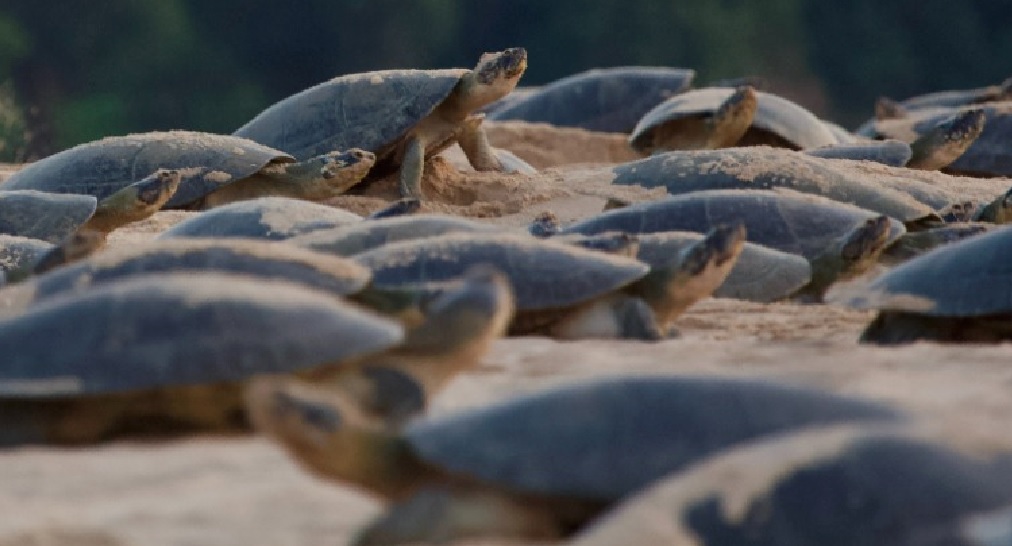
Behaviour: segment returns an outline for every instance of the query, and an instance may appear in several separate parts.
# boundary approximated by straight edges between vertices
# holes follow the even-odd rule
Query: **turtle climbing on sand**
[[[480,125],[481,118],[471,115],[478,109],[507,95],[516,85],[527,66],[527,52],[522,48],[512,48],[482,55],[474,69],[414,70],[389,70],[346,75],[320,84],[284,99],[265,110],[233,134],[291,153],[300,160],[337,149],[363,148],[376,154],[376,165],[370,178],[379,177],[399,169],[401,196],[423,198],[420,183],[425,160],[455,142],[459,143],[472,166],[479,171],[502,170],[502,166],[492,150]]]
[[[314,200],[322,200],[342,193],[363,178],[373,164],[374,156],[369,152],[353,149],[342,152],[332,149],[299,162],[286,153],[239,137],[187,131],[166,131],[117,136],[79,145],[36,162],[15,173],[4,183],[5,189],[32,189],[50,192],[94,195],[99,201],[160,169],[174,169],[180,173],[179,189],[165,205],[169,208],[202,209],[239,200],[272,195]]]
[[[468,538],[556,539],[574,531],[618,502],[660,478],[735,445],[776,433],[833,423],[898,420],[899,412],[875,403],[763,382],[708,378],[647,376],[614,378],[558,387],[450,416],[416,420],[395,431],[370,425],[353,402],[329,392],[293,381],[263,379],[252,385],[247,394],[249,412],[256,428],[278,442],[309,471],[321,477],[362,489],[394,504],[385,513],[362,530],[353,542],[359,546],[458,540]]]

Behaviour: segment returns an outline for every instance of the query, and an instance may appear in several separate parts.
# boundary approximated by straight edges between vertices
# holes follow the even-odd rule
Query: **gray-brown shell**
[[[357,147],[376,153],[378,160],[383,159],[384,153],[395,146],[413,126],[430,113],[451,94],[461,77],[470,71],[464,69],[439,70],[391,70],[345,75],[317,85],[279,101],[262,112],[234,133],[291,154],[301,160],[333,151]]]
[[[298,199],[279,197],[263,197],[254,199],[235,202],[208,210],[192,216],[160,234],[158,239],[178,238],[182,237],[247,238],[269,240],[283,240],[312,231],[331,228],[361,221],[361,217],[343,209]]]
[[[355,260],[373,271],[373,284],[382,287],[438,283],[460,277],[472,264],[489,264],[509,276],[519,311],[563,308],[601,296],[639,279],[648,272],[649,267],[638,261],[574,247],[567,244],[536,239],[528,236],[491,233],[460,233],[394,243],[354,256]]]
[[[36,277],[0,292],[0,316],[14,314],[39,301],[72,292],[76,293],[103,284],[156,273],[209,273],[238,274],[263,279],[282,280],[341,296],[359,292],[370,280],[370,271],[350,260],[324,255],[294,246],[273,244],[265,241],[230,239],[177,239],[153,241],[134,247],[111,249]]]
[[[490,113],[487,119],[494,121],[516,120],[547,123],[557,126],[582,128],[594,131],[630,133],[640,118],[659,103],[688,89],[695,75],[695,70],[663,67],[625,66],[590,70],[557,80],[521,98],[513,100]]]
[[[410,216],[392,217],[345,225],[330,229],[314,231],[288,240],[290,244],[301,246],[315,251],[344,256],[349,256],[368,251],[395,242],[430,237],[453,233],[488,232],[501,230],[495,226],[454,216],[434,214],[418,214]]]
[[[781,251],[800,255],[810,259],[820,254],[835,240],[869,219],[877,217],[876,213],[854,206],[807,194],[782,190],[713,190],[692,192],[609,211],[575,223],[563,229],[562,233],[594,234],[610,231],[622,231],[630,233],[649,233],[673,231],[690,231],[704,233],[717,225],[744,222],[749,241]],[[893,219],[889,240],[893,241],[905,232],[903,224]]]
[[[832,131],[813,114],[795,103],[773,94],[757,91],[758,105],[752,126],[738,144],[777,144],[795,149],[806,149],[834,144],[839,141]],[[679,119],[713,115],[723,102],[734,93],[735,89],[714,87],[688,91],[675,96],[659,104],[640,119],[630,137],[633,142],[647,138],[655,128],[667,123],[677,123]]]
[[[857,206],[907,222],[922,219],[936,214],[934,209],[917,200],[908,193],[897,191],[848,169],[847,162],[828,160],[782,149],[765,147],[750,147],[718,150],[683,151],[666,152],[615,167],[614,184],[650,187],[665,186],[670,194],[681,194],[703,190],[738,189],[767,190],[773,188],[782,188],[818,195]],[[920,182],[911,179],[908,185],[917,186]]]
[[[181,181],[178,190],[164,207],[169,208],[187,207],[225,185],[251,176],[270,164],[294,162],[290,155],[249,140],[232,136],[186,131],[167,131],[110,137],[76,146],[33,163],[11,176],[5,183],[5,189],[33,189],[50,192],[94,195],[99,201],[125,187],[150,175],[161,168],[180,171]]]
[[[32,238],[8,235],[0,235],[0,272],[11,272],[18,271],[31,266],[40,258],[54,247],[52,243]]]
[[[285,282],[246,278],[239,276],[188,273],[144,276],[100,286],[80,294],[54,298],[30,309],[27,313],[0,321],[0,347],[4,347],[4,358],[0,362],[0,397],[52,397],[134,390],[164,386],[241,381],[259,373],[287,373],[333,363],[362,354],[383,350],[401,341],[403,333],[399,325],[360,310],[322,292]]]
[[[88,195],[63,195],[33,190],[7,190],[8,186],[5,182],[4,191],[0,191],[0,234],[28,237],[52,243],[59,243],[78,230],[95,212],[98,200]]]

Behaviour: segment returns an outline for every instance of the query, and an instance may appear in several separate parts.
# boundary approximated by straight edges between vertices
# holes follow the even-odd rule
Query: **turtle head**
[[[745,225],[741,222],[734,224],[721,224],[710,230],[700,242],[686,248],[680,258],[681,268],[686,272],[694,275],[702,273],[708,266],[720,269],[728,269],[728,262],[734,262],[743,248],[747,235]]]
[[[324,179],[332,179],[340,176],[361,178],[365,176],[375,163],[375,154],[358,148],[352,148],[346,151],[336,151],[325,154],[312,159],[320,164],[319,173]]]
[[[875,102],[875,120],[882,120],[897,119],[906,117],[908,113],[902,105],[893,99],[881,95]]]
[[[536,216],[528,227],[528,230],[530,234],[540,238],[550,237],[557,234],[561,228],[559,219],[555,213],[551,211],[543,211]]]
[[[953,116],[941,121],[911,144],[912,157],[906,166],[913,168],[932,170],[943,168],[960,157],[976,140],[983,132],[986,120],[986,114],[983,109],[975,108],[958,113]]]
[[[137,182],[133,185],[137,191],[136,198],[139,202],[149,206],[161,207],[165,203],[175,194],[181,182],[181,173],[176,170],[171,170],[159,169],[154,175]]]
[[[882,215],[865,221],[845,236],[840,251],[840,255],[846,263],[853,264],[851,274],[858,274],[866,271],[888,244],[892,227],[892,223],[889,217]]]
[[[503,51],[491,53],[487,52],[482,55],[474,70],[479,83],[486,85],[493,85],[499,82],[510,82],[510,90],[514,86],[523,74],[527,66],[527,53],[525,48],[510,48]]]

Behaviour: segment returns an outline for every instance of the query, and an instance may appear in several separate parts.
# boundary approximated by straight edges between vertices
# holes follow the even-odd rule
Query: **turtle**
[[[1012,100],[1012,78],[1008,78],[997,85],[991,85],[977,88],[931,92],[906,99],[898,102],[881,96],[877,101],[887,104],[892,103],[901,110],[900,115],[904,115],[912,111],[935,108],[954,108],[971,105]],[[878,115],[878,107],[875,111]]]
[[[771,145],[795,150],[819,147],[838,143],[837,137],[824,123],[806,109],[774,94],[758,91],[747,86],[740,88],[706,88],[693,90],[677,95],[658,105],[640,119],[629,140],[631,147],[643,153],[679,149],[709,149],[733,146]],[[721,123],[724,113],[738,110],[744,112],[753,111],[752,116],[729,116],[741,120],[730,124]],[[731,108],[739,103],[742,108]]]
[[[478,118],[470,116],[477,109],[506,95],[514,88],[526,68],[527,52],[522,48],[511,48],[500,52],[483,54],[474,69],[418,70],[389,70],[345,75],[317,85],[275,103],[237,130],[235,134],[287,152],[299,159],[353,146],[368,150],[376,154],[376,164],[369,178],[380,177],[399,169],[401,196],[423,198],[420,182],[425,159],[441,151],[455,141],[460,144],[471,164],[478,170],[501,170],[501,165],[489,148]]]
[[[620,66],[588,70],[555,81],[497,108],[486,116],[489,121],[501,121],[514,120],[580,128],[592,131],[620,133],[631,133],[640,118],[660,102],[689,89],[695,74],[694,70],[681,68],[638,66]]]
[[[1012,101],[1006,101],[948,109],[931,109],[917,110],[904,117],[894,119],[878,120],[859,130],[860,133],[871,138],[891,138],[911,142],[921,138],[933,128],[941,124],[958,124],[962,119],[968,135],[977,134],[960,153],[955,155],[941,168],[942,172],[980,177],[1012,177],[1012,156],[1008,149],[1007,143],[1012,133]]]
[[[808,155],[830,159],[843,159],[872,161],[894,167],[905,167],[913,156],[910,144],[897,139],[886,139],[878,141],[873,140],[831,145],[806,150],[802,151]]]
[[[1012,250],[1012,227],[1002,226],[991,231],[937,248],[895,267],[867,284],[837,291],[829,296],[832,301],[855,308],[877,310],[878,314],[861,335],[862,343],[897,344],[926,340],[954,343],[972,343],[995,342],[1012,339],[1012,282],[1012,266],[1006,257]]]
[[[247,390],[247,406],[255,428],[280,444],[305,468],[318,476],[358,488],[394,504],[389,510],[359,533],[353,544],[374,545],[407,542],[440,542],[493,535],[520,539],[553,538],[568,534],[605,510],[655,480],[734,445],[789,430],[843,422],[900,422],[902,413],[878,403],[767,382],[697,377],[633,376],[574,383],[512,398],[503,402],[446,416],[416,419],[393,431],[373,426],[359,416],[354,403],[326,391],[293,381],[262,379]]]
[[[503,233],[457,233],[393,243],[353,256],[356,261],[373,271],[373,285],[383,288],[438,282],[457,276],[470,264],[487,263],[499,269],[509,277],[516,299],[517,313],[510,327],[510,335],[546,334],[561,339],[609,337],[655,340],[664,337],[670,322],[694,302],[706,297],[721,283],[733,265],[745,238],[744,229],[735,224],[717,226],[699,243],[674,256],[664,266],[652,268],[638,261],[523,235]]]
[[[0,235],[9,235],[33,238],[51,243],[58,243],[74,233],[94,215],[97,207],[97,201],[93,196],[77,195],[61,195],[32,190],[5,190],[0,191]]]
[[[762,190],[782,188],[823,196],[896,218],[911,227],[939,225],[943,222],[934,208],[919,201],[911,193],[926,185],[928,193],[938,189],[916,180],[894,176],[905,187],[912,187],[909,191],[887,186],[847,167],[851,163],[814,157],[788,150],[765,147],[744,147],[720,150],[674,151],[657,154],[644,159],[617,165],[611,169],[614,175],[612,183],[618,185],[637,185],[649,188],[663,186],[669,194],[677,195],[704,190],[737,189]],[[956,200],[956,196],[947,196],[946,203]]]
[[[123,435],[161,435],[193,430],[232,431],[245,429],[240,386],[256,373],[291,373],[339,364],[343,360],[392,347],[403,339],[403,328],[397,323],[359,309],[316,290],[283,281],[204,273],[142,275],[41,302],[20,314],[0,320],[0,346],[6,347],[0,367],[0,444],[95,442]]]
[[[318,230],[291,238],[288,243],[320,252],[345,256],[350,256],[371,250],[393,242],[436,236],[451,233],[474,233],[500,231],[496,226],[455,216],[439,214],[417,214],[348,224],[327,229]]]
[[[354,213],[324,204],[286,197],[261,197],[253,199],[239,201],[201,212],[183,220],[160,234],[157,239],[210,237],[215,238],[227,237],[260,239],[278,241],[314,231],[360,222],[362,218]]]
[[[676,544],[688,546],[823,545],[900,546],[981,546],[1003,544],[976,540],[989,535],[965,526],[967,519],[979,513],[1002,509],[1012,504],[1012,452],[957,444],[952,439],[932,434],[919,427],[864,422],[791,432],[725,451],[685,471],[671,474],[590,525],[566,544],[574,546],[599,546],[619,544]]]
[[[0,235],[0,270],[7,274],[31,268],[44,255],[49,252],[56,246],[52,243],[34,238],[9,235]]]
[[[94,215],[80,227],[78,231],[92,231],[108,233],[124,225],[146,219],[158,211],[176,192],[181,182],[181,174],[174,170],[159,169],[150,175],[130,184],[99,200]]]
[[[166,204],[167,208],[201,209],[252,197],[275,195],[321,200],[342,193],[363,178],[376,158],[370,153],[356,148],[340,152],[333,149],[324,151],[317,157],[300,158],[298,163],[288,154],[240,137],[188,131],[168,131],[115,136],[79,145],[36,162],[15,173],[3,185],[10,189],[33,189],[51,192],[93,195],[100,200],[161,168],[179,170],[182,176],[178,191]]]
[[[870,269],[886,247],[906,232],[900,221],[850,205],[811,195],[782,190],[708,190],[688,193],[608,211],[574,223],[561,230],[561,234],[594,234],[612,231],[632,233],[650,233],[676,231],[703,232],[723,223],[736,221],[744,223],[749,241],[780,251],[802,256],[811,263],[811,281],[795,296],[818,300],[828,287],[837,281],[855,277]]]

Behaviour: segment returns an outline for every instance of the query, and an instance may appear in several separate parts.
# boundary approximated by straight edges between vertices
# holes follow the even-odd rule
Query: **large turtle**
[[[188,131],[166,131],[117,136],[79,145],[36,162],[15,173],[4,184],[4,189],[33,189],[51,192],[95,195],[100,200],[161,168],[178,170],[182,176],[179,189],[165,205],[169,208],[206,208],[232,201],[266,195],[277,195],[319,200],[342,193],[364,176],[372,165],[374,157],[371,153],[354,149],[342,153],[332,150],[299,163],[288,154],[240,137]]]
[[[476,170],[502,170],[500,163],[490,148],[480,125],[471,114],[479,108],[509,94],[526,69],[527,53],[523,48],[511,48],[501,52],[484,54],[474,69],[418,70],[392,70],[346,75],[320,84],[284,99],[268,108],[234,133],[286,152],[300,159],[354,146],[374,152],[378,161],[374,172],[377,177],[400,168],[400,189],[403,197],[421,197],[420,182],[425,159],[457,141]]]
[[[192,216],[176,224],[159,235],[158,239],[183,238],[245,238],[271,240],[283,240],[314,231],[360,222],[362,218],[354,213],[328,205],[285,197],[261,197],[227,204]]]
[[[499,107],[487,116],[490,121],[513,120],[548,123],[557,126],[581,128],[594,131],[630,133],[643,115],[659,103],[688,89],[695,74],[695,70],[665,67],[622,66],[589,70],[560,79]]]
[[[864,286],[853,286],[830,295],[833,301],[861,309],[879,310],[878,315],[861,336],[861,341],[885,344],[907,343],[919,340],[972,343],[997,342],[1012,339],[1012,262],[1006,258],[1012,251],[1012,227],[1004,227],[935,249],[892,269]]]
[[[680,149],[704,149],[765,144],[797,150],[837,144],[838,140],[831,130],[814,115],[799,105],[773,94],[751,90],[750,86],[736,89],[715,87],[693,90],[675,96],[660,104],[643,116],[630,136],[630,145],[644,153]],[[752,111],[752,117],[739,117],[742,122],[733,124],[733,129],[724,129],[730,125],[719,122],[735,104],[745,105],[742,111]],[[714,138],[715,130],[720,134],[720,138]]]
[[[344,256],[349,256],[371,250],[393,242],[436,236],[451,233],[489,232],[501,230],[497,226],[454,216],[437,214],[421,214],[415,215],[380,219],[374,221],[353,223],[328,229],[318,230],[291,238],[286,242],[317,251]]]
[[[393,243],[354,256],[355,260],[372,270],[374,285],[381,288],[441,282],[459,275],[471,264],[487,263],[504,272],[510,280],[516,297],[517,313],[509,330],[516,335],[539,333],[567,339],[594,337],[622,337],[642,339],[657,339],[663,336],[672,320],[693,303],[710,295],[721,283],[733,265],[745,239],[744,229],[736,225],[717,227],[698,243],[671,257],[663,266],[652,268],[639,261],[521,235],[493,233],[457,233]]]
[[[650,233],[676,231],[706,232],[714,226],[729,222],[741,222],[745,225],[749,241],[781,251],[803,256],[810,262],[812,277],[803,295],[818,299],[832,283],[859,275],[873,266],[882,251],[906,231],[900,222],[857,207],[810,195],[784,190],[708,190],[688,193],[608,211],[572,224],[561,230],[562,234],[580,233],[588,235],[612,231],[632,233]]]
[[[567,544],[574,546],[609,546],[617,544],[676,544],[684,546],[853,546],[996,546],[1008,544],[1010,520],[1006,509],[1004,521],[995,521],[1002,533],[968,520],[979,513],[996,511],[1012,504],[1012,452],[997,450],[992,446],[961,445],[949,437],[910,427],[862,424],[837,426],[782,435],[724,452],[683,472],[671,475],[604,516]],[[1004,536],[1004,541],[992,542],[987,539]]]
[[[879,404],[762,382],[721,379],[648,376],[616,378],[554,388],[487,407],[444,417],[412,421],[399,431],[380,430],[359,417],[356,405],[332,394],[290,381],[259,381],[248,390],[248,407],[255,426],[287,448],[288,452],[314,474],[360,488],[396,504],[357,537],[355,544],[368,545],[441,541],[495,535],[517,538],[553,538],[570,533],[607,508],[659,478],[734,445],[787,430],[841,422],[895,420],[898,413]]]

